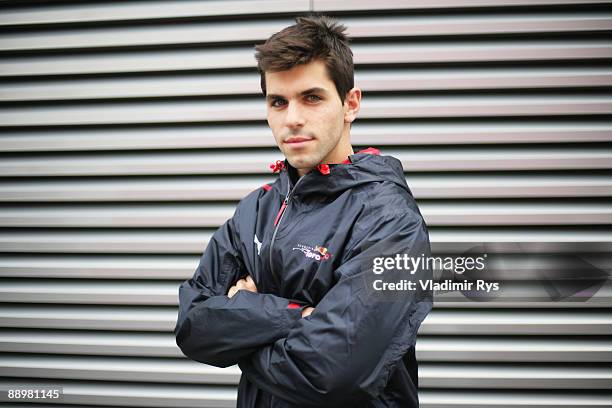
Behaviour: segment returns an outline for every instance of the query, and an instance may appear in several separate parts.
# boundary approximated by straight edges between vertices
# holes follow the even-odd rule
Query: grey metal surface
[[[64,387],[64,398],[56,404],[2,402],[9,407],[234,407],[239,368],[218,369],[190,361],[176,347],[172,331],[176,319],[178,284],[191,275],[214,230],[230,215],[240,197],[274,180],[267,165],[282,157],[267,126],[252,46],[311,8],[339,16],[352,34],[357,83],[364,91],[363,107],[351,133],[355,146],[374,146],[400,159],[406,171],[406,179],[428,223],[433,249],[458,253],[486,243],[501,251],[530,254],[529,267],[547,267],[537,259],[537,251],[560,253],[588,250],[601,256],[600,267],[609,269],[612,250],[612,93],[610,0],[401,0],[199,1],[183,2],[0,2],[0,143],[0,386],[51,385]],[[455,292],[441,296],[419,332],[420,398],[423,408],[611,407],[612,361],[612,292],[609,282],[587,301],[548,302],[535,285],[509,285],[500,300],[473,303]],[[518,262],[511,272],[521,276],[531,270]],[[503,297],[516,295],[529,298],[520,303]]]

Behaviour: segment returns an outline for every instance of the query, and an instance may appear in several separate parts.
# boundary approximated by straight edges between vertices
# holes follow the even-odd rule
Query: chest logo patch
[[[257,254],[260,255],[261,245],[262,247],[262,241],[261,243],[255,234],[254,237],[254,243],[256,244],[257,250]]]
[[[314,247],[302,244],[296,244],[298,245],[291,250],[297,250],[303,253],[306,258],[310,258],[319,261],[323,261],[327,260],[331,258],[332,254],[328,252],[328,248],[321,246],[317,245]]]

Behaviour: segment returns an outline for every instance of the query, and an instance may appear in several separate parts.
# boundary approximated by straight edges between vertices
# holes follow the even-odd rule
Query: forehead
[[[316,60],[306,64],[297,65],[289,70],[277,72],[265,72],[266,84],[266,90],[268,94],[277,94],[281,95],[294,93],[298,93],[311,88],[318,87],[330,92],[334,90],[335,86],[328,74],[325,64],[321,60]]]

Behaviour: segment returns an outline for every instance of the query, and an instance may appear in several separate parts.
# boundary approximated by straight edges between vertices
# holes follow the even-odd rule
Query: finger
[[[315,309],[314,307],[306,307],[302,312],[302,317],[306,317],[313,313]]]
[[[249,290],[253,292],[257,292],[257,288],[253,279],[249,276],[246,279],[246,286],[247,290]]]
[[[228,297],[231,298],[238,290],[239,289],[235,286],[233,286],[229,289],[228,293]]]

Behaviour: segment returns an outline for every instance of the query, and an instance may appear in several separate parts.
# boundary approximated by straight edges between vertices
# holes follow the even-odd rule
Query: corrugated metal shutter
[[[0,368],[2,385],[62,385],[65,394],[58,406],[124,406],[233,407],[239,370],[209,367],[185,359],[175,345],[172,330],[177,315],[177,285],[191,275],[212,231],[229,216],[240,197],[271,179],[267,164],[281,157],[266,126],[252,46],[291,22],[293,17],[313,9],[340,17],[350,28],[357,67],[357,82],[365,91],[362,113],[352,132],[355,146],[376,146],[402,160],[410,184],[430,227],[434,249],[459,242],[547,243],[558,251],[581,249],[612,253],[612,94],[612,14],[609,1],[551,0],[265,1],[100,2],[6,1],[0,3],[0,156],[0,252]],[[591,302],[487,304],[439,303],[423,324],[418,344],[423,407],[612,407],[612,291],[606,285]]]

